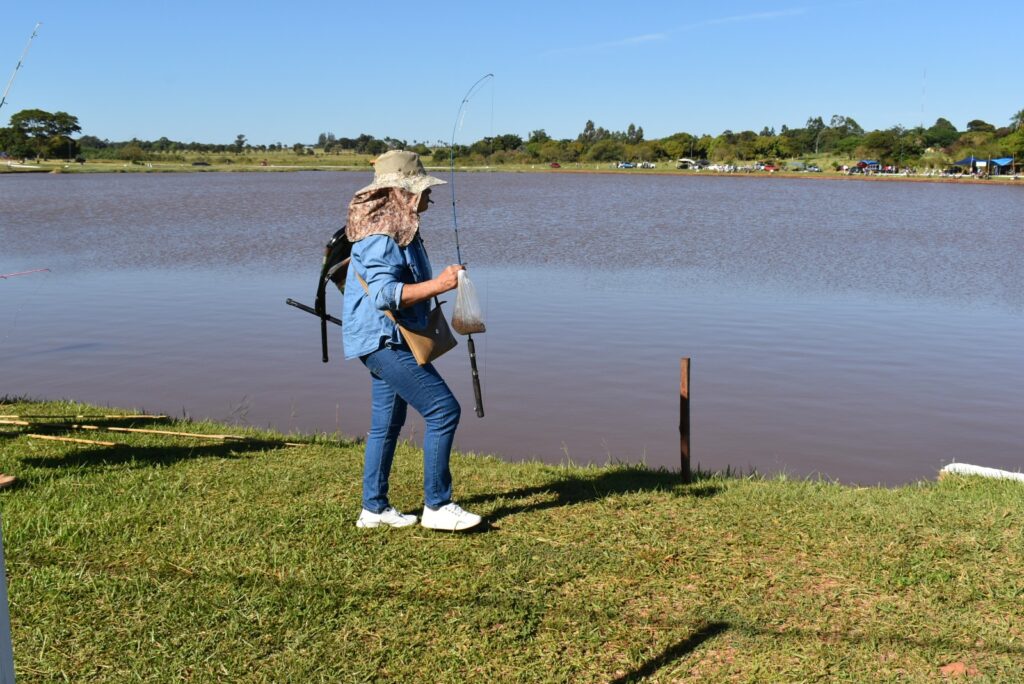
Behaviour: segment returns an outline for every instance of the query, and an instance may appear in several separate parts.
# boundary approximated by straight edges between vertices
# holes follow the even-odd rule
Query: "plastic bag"
[[[482,318],[481,309],[475,288],[465,271],[461,270],[458,275],[457,293],[452,322],[452,328],[460,334],[466,335],[485,332],[486,328]]]

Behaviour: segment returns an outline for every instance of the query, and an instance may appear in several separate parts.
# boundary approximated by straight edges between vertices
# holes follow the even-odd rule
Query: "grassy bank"
[[[0,494],[18,682],[83,681],[407,682],[800,681],[931,681],[960,668],[986,682],[1024,680],[1024,542],[1021,537],[1023,488],[1015,483],[958,478],[892,489],[843,487],[829,483],[708,476],[684,487],[672,474],[625,467],[583,468],[504,463],[491,458],[459,454],[453,461],[459,503],[486,516],[490,524],[482,533],[458,536],[421,530],[357,530],[361,446],[333,439],[285,436],[212,424],[103,416],[121,411],[53,402],[0,404],[0,414],[21,416],[32,425],[0,425],[0,471],[18,474],[19,485]],[[411,512],[421,505],[420,453],[403,444],[396,460],[391,500]],[[53,427],[68,422],[248,436],[230,441]],[[117,442],[113,447],[37,440],[30,433]]]

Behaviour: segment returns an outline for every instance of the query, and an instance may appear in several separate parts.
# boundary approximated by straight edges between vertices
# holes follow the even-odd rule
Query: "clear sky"
[[[3,123],[19,109],[63,110],[79,117],[84,133],[114,140],[137,138],[229,143],[242,133],[254,144],[314,142],[321,131],[352,138],[361,133],[430,142],[450,139],[461,97],[480,76],[493,71],[495,78],[472,98],[456,141],[466,143],[491,134],[520,133],[542,128],[556,138],[577,136],[588,119],[610,130],[624,130],[631,122],[643,127],[648,139],[683,131],[699,134],[803,126],[809,116],[846,115],[868,129],[931,124],[941,115],[962,129],[975,117],[1003,127],[1024,105],[1024,50],[1018,36],[1024,20],[1023,0],[993,0],[988,2],[877,0],[842,2],[810,0],[683,2],[520,1],[516,2],[362,2],[298,0],[46,1],[0,1],[0,87],[5,86],[36,21],[44,22],[0,115]]]

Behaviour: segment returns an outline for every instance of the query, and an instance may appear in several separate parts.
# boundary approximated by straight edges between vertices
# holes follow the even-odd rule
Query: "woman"
[[[449,465],[451,447],[460,416],[460,405],[431,363],[420,367],[401,336],[398,325],[384,313],[389,312],[405,326],[415,330],[424,328],[433,298],[456,287],[461,265],[450,265],[435,279],[419,231],[419,215],[427,209],[431,187],[446,182],[427,175],[416,153],[393,150],[376,159],[374,182],[356,193],[349,207],[346,235],[353,244],[351,263],[346,278],[343,314],[343,338],[346,358],[359,358],[372,375],[372,418],[365,449],[362,511],[356,523],[357,527],[404,527],[415,524],[417,517],[400,513],[388,500],[389,475],[398,438],[410,405],[424,417],[424,506],[421,525],[433,529],[459,531],[476,527],[482,519],[452,502],[452,481]]]

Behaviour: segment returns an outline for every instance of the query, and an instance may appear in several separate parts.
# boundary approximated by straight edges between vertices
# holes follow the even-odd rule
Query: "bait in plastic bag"
[[[486,328],[482,318],[481,309],[475,288],[463,269],[458,274],[457,296],[452,321],[452,327],[460,334],[466,335],[485,332]]]

